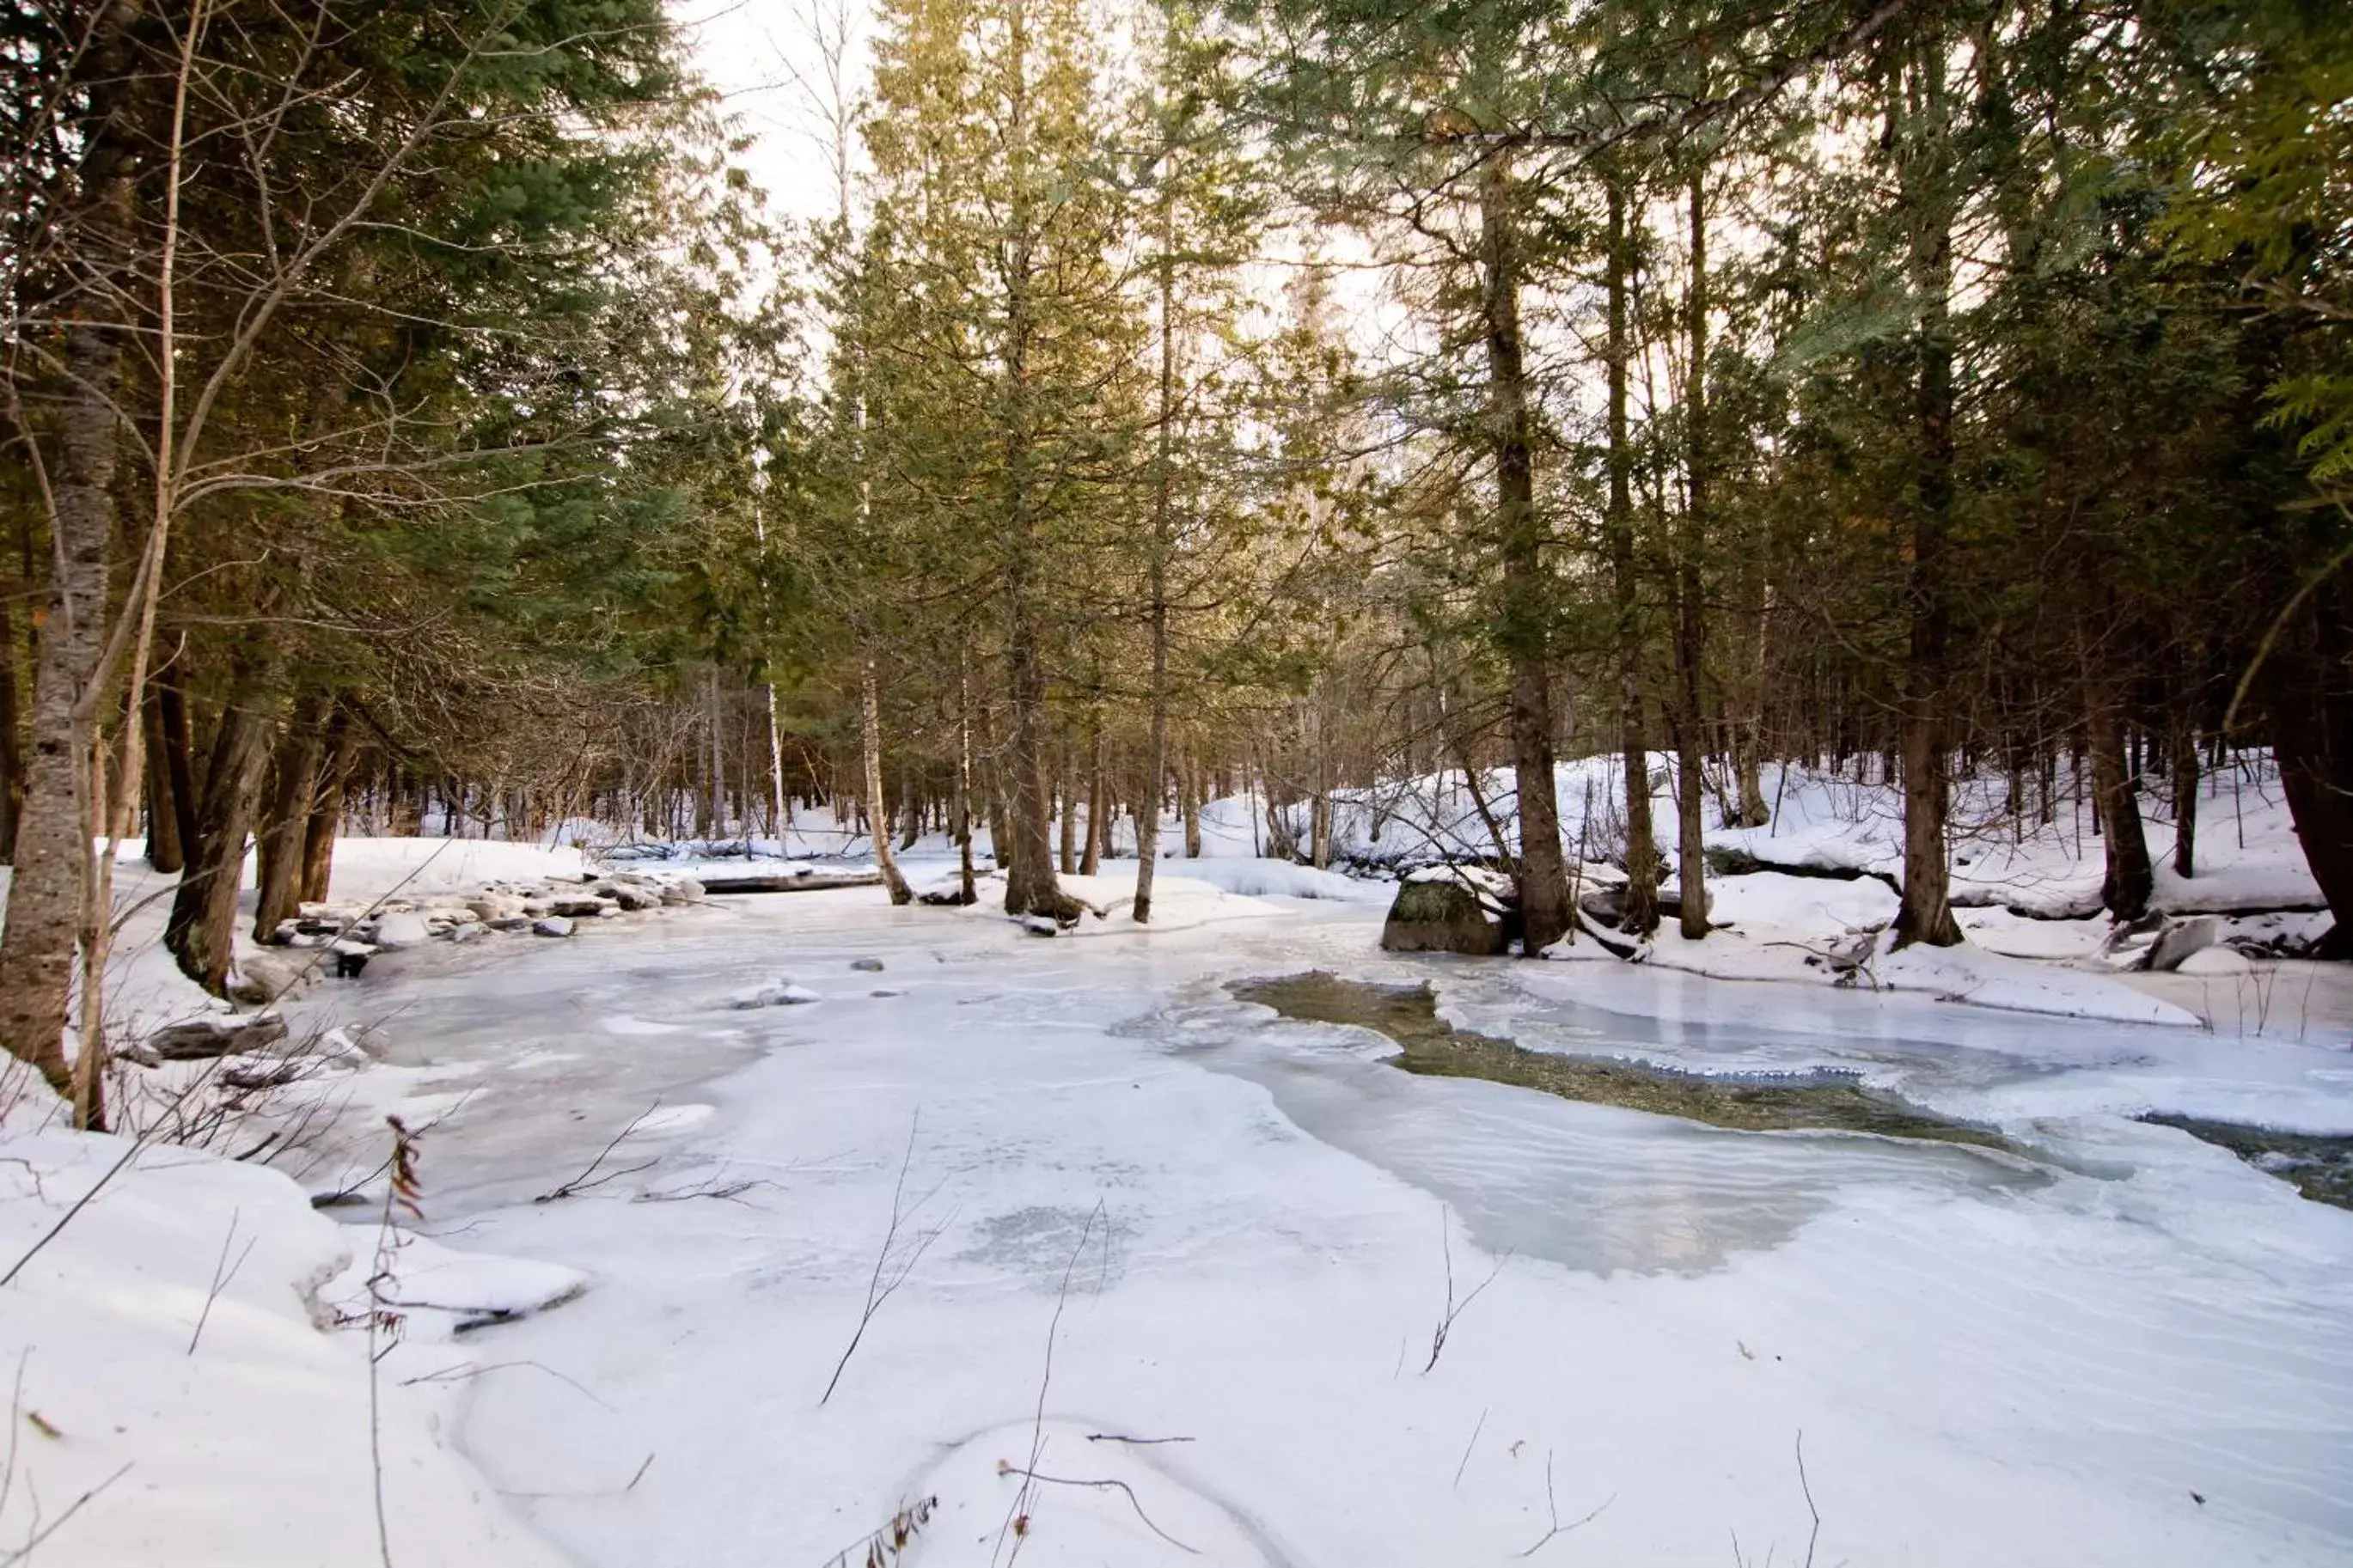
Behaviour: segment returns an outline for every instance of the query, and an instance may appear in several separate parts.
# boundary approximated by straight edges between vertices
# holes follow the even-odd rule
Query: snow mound
[[[470,891],[492,881],[583,880],[589,869],[579,848],[488,840],[421,837],[344,837],[336,840],[329,897],[332,901],[368,903],[396,892],[408,898],[433,893]]]
[[[1703,940],[1687,940],[1670,925],[1636,949],[1636,962],[1717,979],[1846,985],[1855,989],[1924,992],[1941,1001],[2002,1010],[2117,1023],[2198,1026],[2198,1016],[2106,975],[2011,957],[1965,942],[1952,948],[1893,948],[1893,933],[1879,933],[1870,959],[1858,972],[1832,966],[1831,944],[1818,929],[1759,926],[1736,930],[1714,930]],[[1608,959],[1611,956],[1588,935],[1546,950],[1552,959]]]
[[[446,1444],[432,1390],[407,1385],[396,1355],[377,1370],[374,1422],[366,1334],[329,1331],[319,1290],[373,1240],[321,1216],[284,1174],[195,1152],[97,1135],[52,1132],[0,1141],[0,1254],[23,1258],[79,1198],[105,1188],[22,1268],[0,1312],[0,1356],[22,1373],[17,1482],[0,1502],[0,1541],[21,1544],[38,1528],[58,1525],[37,1556],[52,1568],[172,1563],[177,1568],[277,1568],[380,1561],[370,1441],[377,1442],[394,1562],[467,1563],[485,1568],[555,1568],[556,1559],[503,1514],[470,1463]],[[497,1295],[477,1278],[469,1293]]]

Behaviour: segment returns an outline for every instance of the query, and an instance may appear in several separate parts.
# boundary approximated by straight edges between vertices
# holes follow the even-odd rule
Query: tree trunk
[[[869,657],[862,666],[860,686],[860,735],[864,806],[877,864],[892,905],[904,905],[912,901],[913,892],[900,870],[892,847],[890,820],[883,796],[879,682],[874,660]]]
[[[1703,676],[1704,626],[1701,599],[1701,556],[1704,546],[1708,497],[1705,360],[1708,310],[1704,174],[1694,174],[1690,180],[1689,363],[1686,368],[1687,499],[1676,556],[1676,743],[1677,747],[1679,931],[1686,940],[1704,939],[1708,932],[1704,855]]]
[[[147,805],[146,859],[153,869],[163,874],[177,874],[185,865],[182,828],[184,807],[175,792],[175,779],[186,774],[185,749],[178,754],[176,769],[171,739],[166,733],[161,691],[152,685],[141,714],[146,731],[147,765],[144,771]]]
[[[1482,321],[1488,371],[1488,440],[1497,476],[1496,536],[1502,557],[1504,595],[1498,630],[1512,677],[1509,706],[1518,815],[1517,882],[1525,954],[1533,957],[1567,933],[1572,917],[1555,787],[1554,723],[1550,698],[1550,621],[1554,608],[1549,570],[1543,557],[1546,531],[1534,492],[1535,436],[1520,321],[1521,264],[1515,186],[1505,160],[1498,157],[1482,181],[1481,192]]]
[[[976,901],[976,873],[974,855],[973,770],[973,741],[970,719],[971,697],[968,671],[961,651],[959,655],[957,693],[957,766],[951,826],[959,855],[959,899],[967,906]]]
[[[2119,708],[2111,680],[2090,668],[2084,675],[2088,745],[2095,799],[2104,823],[2105,870],[2101,901],[2116,921],[2137,920],[2146,913],[2153,890],[2153,868],[2137,799],[2136,781],[2130,770]]]
[[[1920,27],[1906,78],[1918,100],[1906,119],[1902,183],[1914,226],[1908,265],[1918,310],[1915,467],[1907,592],[1911,622],[1901,710],[1905,863],[1894,934],[1898,944],[1954,945],[1962,940],[1948,904],[1949,742],[1947,720],[1951,608],[1949,536],[1955,486],[1954,403],[1949,304],[1951,282],[1952,164],[1946,127],[1944,42],[1940,29],[1930,23]]]
[[[1066,737],[1060,749],[1060,781],[1056,791],[1060,807],[1057,820],[1059,868],[1061,875],[1076,875],[1078,863],[1078,826],[1076,794],[1077,784],[1074,750]]]
[[[275,942],[279,923],[295,917],[301,896],[302,861],[322,745],[323,697],[313,694],[297,703],[271,759],[269,785],[258,836],[258,895],[252,936],[259,942]]]
[[[2336,921],[2320,948],[2321,957],[2353,958],[2353,596],[2341,568],[2297,613],[2263,665],[2272,711],[2272,738],[2283,789],[2308,867]]]
[[[269,749],[270,724],[258,680],[248,680],[229,701],[215,733],[198,812],[196,835],[187,847],[187,863],[172,906],[164,937],[183,973],[216,995],[224,994],[233,954],[233,935],[246,852]]]
[[[120,279],[132,272],[133,132],[129,102],[135,72],[127,36],[141,9],[132,0],[114,0],[95,19],[83,77],[91,85],[81,132],[85,151],[78,181],[85,200],[75,220],[81,258],[101,286],[84,289],[85,310],[64,331],[65,386],[56,417],[57,455],[49,471],[55,576],[39,634],[29,728],[31,750],[23,765],[24,808],[16,826],[6,923],[0,939],[0,1047],[34,1066],[61,1095],[72,1092],[63,1044],[79,933],[85,922],[111,918],[111,911],[85,910],[86,883],[92,866],[91,721],[79,717],[103,651],[119,437],[120,324],[107,319]]]
[[[1088,811],[1083,848],[1080,874],[1092,877],[1098,874],[1109,835],[1106,751],[1099,708],[1090,715]]]
[[[23,763],[18,741],[20,716],[16,633],[5,594],[0,594],[0,865],[10,861],[24,795]]]
[[[348,706],[339,702],[329,722],[319,781],[304,826],[300,900],[317,903],[328,900],[334,847],[342,821],[346,792],[358,740]]]
[[[1651,818],[1648,750],[1641,689],[1641,631],[1636,575],[1630,479],[1632,458],[1628,419],[1630,253],[1626,191],[1621,178],[1613,177],[1608,185],[1607,345],[1608,501],[1605,528],[1612,584],[1627,837],[1626,862],[1628,882],[1623,929],[1644,937],[1655,931],[1658,921],[1660,866]]]
[[[1016,916],[1046,915],[1060,919],[1071,910],[1071,902],[1061,891],[1055,877],[1050,795],[1046,775],[1046,680],[1024,584],[1016,591],[1008,643],[1009,738],[1002,770],[1010,775],[1006,811],[1007,912]]]
[[[1202,851],[1201,829],[1199,811],[1202,781],[1198,763],[1187,756],[1179,777],[1179,807],[1184,840],[1184,853],[1187,858],[1199,858]]]

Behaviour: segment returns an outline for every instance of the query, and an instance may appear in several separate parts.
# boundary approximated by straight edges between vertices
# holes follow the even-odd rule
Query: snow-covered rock
[[[822,1000],[818,993],[787,980],[777,981],[730,994],[724,1000],[724,1005],[732,1009],[745,1010],[782,1005],[803,1005]]]
[[[143,1042],[147,1049],[162,1060],[198,1060],[254,1052],[284,1042],[289,1031],[284,1018],[273,1013],[249,1016],[210,1016],[175,1023],[152,1032]]]
[[[429,940],[430,934],[424,918],[411,910],[384,912],[376,921],[373,935],[375,945],[388,950],[419,945]]]
[[[533,932],[543,937],[564,938],[573,936],[575,928],[572,920],[561,915],[549,915],[534,921],[530,927]]]

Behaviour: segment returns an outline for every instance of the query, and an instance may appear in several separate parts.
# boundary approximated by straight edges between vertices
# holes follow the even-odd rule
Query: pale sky
[[[691,41],[694,59],[708,81],[724,96],[724,108],[755,141],[741,161],[770,198],[772,210],[795,219],[830,216],[838,199],[820,113],[795,73],[821,92],[820,55],[811,40],[812,8],[821,6],[828,16],[844,7],[853,27],[852,93],[865,89],[871,9],[867,0],[675,0],[670,10]]]

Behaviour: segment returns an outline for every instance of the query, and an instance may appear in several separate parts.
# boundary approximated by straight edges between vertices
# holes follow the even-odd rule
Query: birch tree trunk
[[[107,286],[88,289],[89,307],[65,329],[68,394],[56,416],[58,458],[49,478],[55,570],[39,637],[29,723],[31,746],[23,766],[25,806],[17,826],[5,934],[0,934],[0,1046],[35,1067],[61,1095],[73,1089],[62,1045],[86,895],[94,821],[90,784],[94,733],[87,698],[104,645],[118,447],[121,340],[113,283],[132,271],[133,140],[130,101],[134,66],[127,35],[142,11],[135,0],[115,0],[95,20],[87,79],[91,83],[80,184],[86,195],[75,234],[83,263]]]
[[[899,868],[891,843],[891,826],[883,795],[879,682],[874,660],[871,657],[862,663],[860,689],[862,786],[865,796],[864,806],[878,867],[892,905],[904,905],[912,901],[913,893]]]

